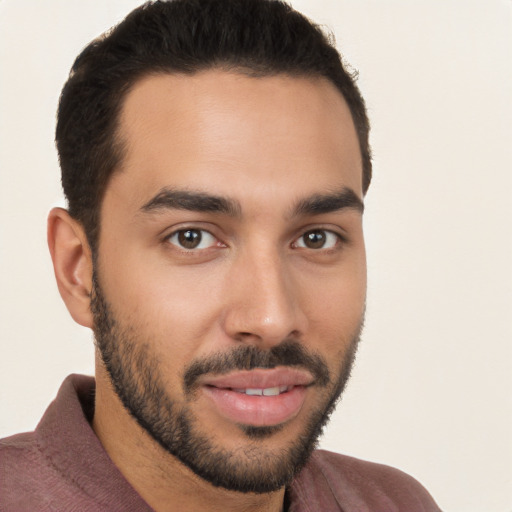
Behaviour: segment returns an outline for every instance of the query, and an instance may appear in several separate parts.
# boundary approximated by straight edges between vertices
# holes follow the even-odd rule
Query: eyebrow
[[[316,194],[310,197],[300,200],[293,210],[293,216],[312,215],[317,215],[334,212],[346,209],[353,209],[362,213],[364,212],[364,203],[351,188],[345,187],[340,191],[330,194]]]
[[[233,199],[194,191],[163,188],[159,193],[143,205],[140,210],[146,213],[157,212],[163,210],[174,209],[201,212],[225,214],[232,217],[240,217],[242,210],[240,203]],[[344,187],[341,191],[329,194],[316,194],[300,200],[292,210],[292,217],[296,217],[308,215],[318,215],[348,209],[355,209],[363,214],[364,206],[362,201],[352,189]]]
[[[240,204],[235,200],[227,198],[199,192],[184,190],[176,190],[165,188],[141,207],[141,211],[146,212],[152,212],[161,210],[174,209],[200,212],[219,213],[226,214],[233,217],[240,216],[241,210]]]

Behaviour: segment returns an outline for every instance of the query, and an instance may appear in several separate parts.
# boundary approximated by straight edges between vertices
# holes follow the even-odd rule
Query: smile
[[[290,386],[277,386],[279,387],[261,388],[235,389],[232,390],[243,394],[253,396],[276,396],[282,393],[289,391]]]
[[[235,372],[227,375],[209,378],[205,379],[200,388],[209,405],[218,414],[229,421],[238,424],[254,426],[274,426],[291,420],[298,415],[304,403],[309,387],[313,382],[313,378],[309,372],[291,368],[267,369]]]

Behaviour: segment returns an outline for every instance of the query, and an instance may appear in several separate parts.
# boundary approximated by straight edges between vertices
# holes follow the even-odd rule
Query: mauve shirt
[[[34,432],[15,435],[0,441],[0,511],[5,512],[31,512],[46,511],[73,512],[152,512],[151,507],[138,495],[111,460],[90,426],[94,404],[94,378],[72,374],[63,383],[54,402],[49,407]],[[413,478],[396,469],[317,449],[288,490],[289,512],[441,512],[429,493]]]

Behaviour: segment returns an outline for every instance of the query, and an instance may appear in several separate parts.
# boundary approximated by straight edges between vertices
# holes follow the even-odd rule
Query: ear
[[[90,308],[90,301],[92,286],[92,254],[82,225],[71,217],[65,209],[55,208],[50,211],[48,219],[48,243],[58,287],[61,296],[74,320],[81,325],[92,328],[93,320]]]

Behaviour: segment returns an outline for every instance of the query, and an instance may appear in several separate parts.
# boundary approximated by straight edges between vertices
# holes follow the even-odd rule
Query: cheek
[[[108,274],[108,279],[105,285],[105,292],[116,316],[151,345],[154,350],[162,353],[162,362],[173,366],[183,365],[198,354],[204,341],[214,337],[215,323],[220,314],[219,309],[220,300],[217,296],[222,275],[219,271],[205,272],[198,268],[188,267],[174,267],[161,262],[152,263],[147,261],[143,264],[135,259],[125,258],[123,262],[119,262]]]
[[[323,281],[321,285],[314,279],[309,286],[305,286],[304,302],[305,306],[304,310],[309,319],[310,338],[317,344],[318,350],[335,354],[343,353],[359,332],[364,315],[366,299],[366,271],[364,263],[352,267],[350,272],[346,273],[340,272]]]
[[[342,313],[343,317],[359,316],[364,308],[366,296],[366,265],[364,256],[329,269],[325,272],[300,272],[300,286],[304,299],[317,313],[332,317],[334,312]]]

